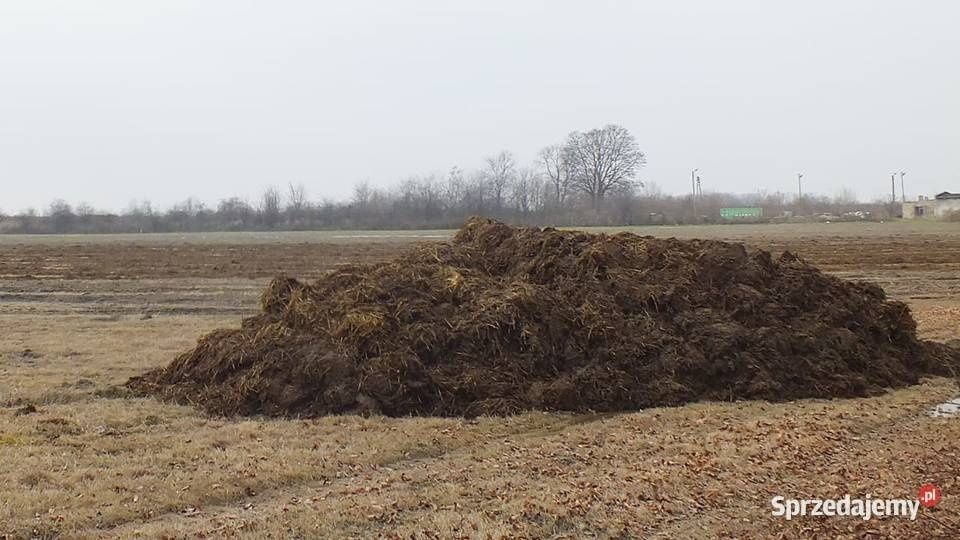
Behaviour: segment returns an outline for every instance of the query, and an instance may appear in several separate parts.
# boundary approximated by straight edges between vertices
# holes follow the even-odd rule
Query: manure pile
[[[917,382],[921,374],[947,374],[959,357],[953,348],[918,340],[914,321],[905,303],[887,300],[880,286],[832,278],[787,252],[775,259],[767,252],[721,241],[660,239],[624,233],[609,235],[511,226],[475,217],[464,224],[451,243],[418,245],[389,263],[340,268],[311,284],[277,277],[262,294],[260,314],[244,320],[239,328],[213,331],[170,364],[127,383],[138,393],[197,405],[217,414],[318,415],[354,412],[394,415],[498,415],[533,409],[571,411],[620,411],[706,400],[823,398],[863,396]]]

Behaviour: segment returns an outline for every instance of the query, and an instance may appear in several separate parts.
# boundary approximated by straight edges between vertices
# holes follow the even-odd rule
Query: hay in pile
[[[195,404],[217,414],[320,415],[361,411],[391,415],[457,415],[508,414],[531,409],[571,411],[619,411],[704,400],[824,398],[862,396],[917,382],[922,373],[944,373],[957,354],[944,346],[919,341],[907,305],[886,299],[883,290],[874,284],[850,282],[826,275],[787,252],[775,260],[769,253],[719,241],[659,239],[624,233],[611,235],[510,226],[476,217],[463,226],[450,244],[421,244],[388,263],[341,268],[308,285],[287,277],[274,280],[263,294],[260,314],[244,320],[240,328],[213,331],[169,365],[127,383],[138,392]]]

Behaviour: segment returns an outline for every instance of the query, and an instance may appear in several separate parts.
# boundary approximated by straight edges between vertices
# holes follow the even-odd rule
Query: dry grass
[[[931,339],[946,341],[953,339],[960,339],[960,303],[953,305],[944,305],[940,303],[923,300],[917,300],[913,306],[918,326],[918,330]]]
[[[245,536],[369,536],[383,532],[399,538],[435,533],[437,537],[571,537],[594,536],[673,537],[718,536],[761,537],[818,533],[831,536],[849,527],[855,536],[874,528],[902,535],[926,531],[932,536],[939,524],[956,525],[957,498],[945,499],[936,513],[925,514],[917,524],[895,522],[879,525],[852,520],[837,522],[782,522],[769,517],[769,498],[777,493],[805,496],[841,496],[845,493],[911,497],[922,482],[936,479],[946,491],[957,486],[949,471],[958,454],[938,454],[913,447],[960,434],[955,421],[923,419],[915,413],[956,389],[942,380],[879,399],[834,403],[814,402],[773,406],[755,403],[736,405],[705,404],[626,415],[583,419],[530,414],[504,422],[487,420],[469,426],[461,422],[375,421],[369,429],[389,434],[398,422],[412,439],[450,441],[458,443],[380,465],[364,459],[336,466],[338,473],[313,481],[285,485],[256,496],[208,506],[193,518],[173,513],[113,530],[109,534],[174,535],[205,535],[230,532]],[[346,425],[341,433],[351,441],[366,436],[359,425]],[[917,462],[903,463],[903,450],[911,449]],[[889,444],[893,435],[910,446]],[[503,434],[505,422],[519,429]],[[917,470],[920,462],[932,467],[931,471]]]

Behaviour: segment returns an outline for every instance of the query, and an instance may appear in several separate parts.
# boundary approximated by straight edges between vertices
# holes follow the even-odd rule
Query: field
[[[0,237],[0,463],[0,537],[183,537],[232,535],[281,538],[322,536],[517,537],[837,536],[860,537],[960,536],[960,417],[931,418],[925,412],[960,393],[954,381],[940,378],[878,397],[835,401],[708,403],[614,415],[526,414],[508,418],[451,419],[331,417],[312,420],[225,419],[206,416],[193,408],[131,398],[120,386],[130,377],[166,363],[210,329],[233,325],[255,310],[260,289],[277,273],[310,279],[343,263],[383,261],[412,242],[444,240],[450,231],[400,232]],[[786,225],[635,228],[638,234],[729,239],[776,251],[789,250],[841,277],[874,281],[895,298],[910,304],[923,338],[945,341],[960,338],[960,226],[902,222]],[[769,501],[776,494],[797,498],[857,496],[911,498],[926,481],[943,489],[943,501],[913,522],[898,518],[868,521],[851,518],[774,518]]]

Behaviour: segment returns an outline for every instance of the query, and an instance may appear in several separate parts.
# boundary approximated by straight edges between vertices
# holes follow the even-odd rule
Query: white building
[[[942,219],[955,212],[960,214],[960,193],[942,192],[931,199],[920,195],[919,200],[902,202],[902,215],[904,219]]]

